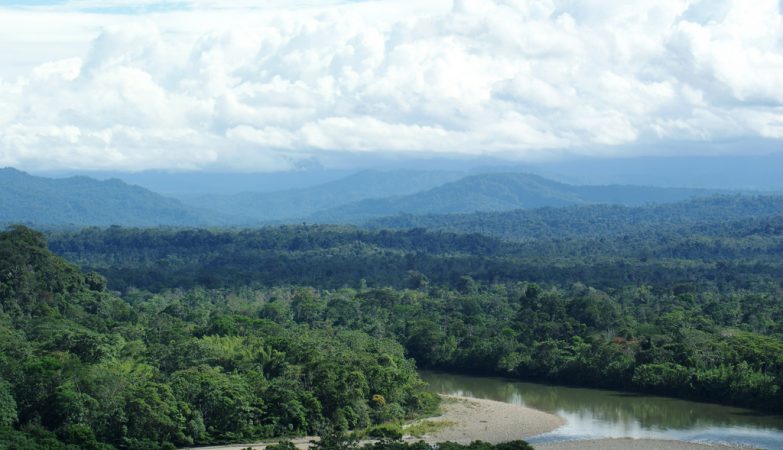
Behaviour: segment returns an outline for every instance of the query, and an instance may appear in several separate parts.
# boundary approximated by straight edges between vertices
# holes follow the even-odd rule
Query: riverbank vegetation
[[[694,291],[681,285],[676,292],[655,290],[645,286],[630,286],[610,293],[577,283],[567,288],[545,287],[532,283],[479,285],[467,279],[463,291],[438,288],[404,289],[359,289],[319,290],[295,287],[288,288],[168,291],[156,294],[138,291],[126,296],[133,304],[157,303],[159,311],[180,312],[176,320],[187,322],[195,314],[217,320],[231,330],[252,316],[279,323],[283,328],[308,327],[319,330],[351,330],[400,343],[420,367],[591,386],[635,390],[777,411],[782,403],[783,359],[779,300],[777,288],[722,292],[715,290]]]

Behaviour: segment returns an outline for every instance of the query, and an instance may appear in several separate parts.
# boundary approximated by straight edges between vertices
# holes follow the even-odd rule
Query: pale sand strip
[[[442,407],[443,415],[425,420],[453,422],[453,425],[428,435],[422,436],[421,439],[430,442],[438,442],[449,441],[461,443],[468,443],[477,440],[493,443],[507,442],[513,440],[521,440],[528,437],[551,431],[563,425],[565,421],[558,416],[522,406],[496,401],[464,397],[448,396],[442,396],[443,400]]]
[[[744,447],[730,447],[719,445],[711,445],[669,440],[638,439],[622,438],[616,438],[614,439],[606,439],[563,442],[533,445],[535,449],[539,450],[625,450],[629,449],[636,450],[719,450]]]

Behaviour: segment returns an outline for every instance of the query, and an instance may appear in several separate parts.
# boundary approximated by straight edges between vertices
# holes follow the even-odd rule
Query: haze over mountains
[[[53,179],[33,176],[11,168],[0,169],[0,223],[23,223],[41,225],[89,225],[106,226],[116,224],[127,226],[173,225],[205,225],[207,216],[179,202],[137,186],[129,185],[117,179],[101,181],[86,177],[74,177],[62,179]]]
[[[521,164],[488,157],[464,160],[452,158],[412,159],[392,159],[368,156],[349,166],[333,168],[318,165],[282,172],[221,172],[216,169],[191,172],[156,170],[138,172],[61,170],[57,171],[34,171],[34,175],[55,178],[61,178],[79,175],[103,180],[113,178],[146,188],[154,192],[179,198],[189,198],[207,195],[228,195],[252,192],[275,192],[312,187],[341,179],[363,170],[382,171],[397,171],[460,172],[465,176],[486,173],[527,173],[537,175],[567,184],[586,185],[625,185],[740,190],[783,191],[783,154],[771,153],[762,155],[683,156],[663,156],[567,159],[554,161],[529,162]]]
[[[467,213],[481,211],[501,211],[590,204],[642,205],[648,203],[661,203],[678,201],[694,197],[710,195],[718,191],[703,190],[612,185],[608,186],[578,186],[564,184],[534,175],[515,173],[492,173],[466,177],[429,190],[405,196],[364,200],[319,213],[314,216],[318,222],[361,222],[369,218],[387,216],[391,213],[436,214]]]
[[[306,221],[324,223],[362,223],[368,219],[399,214],[449,214],[594,204],[639,205],[649,203],[665,203],[714,194],[711,190],[621,186],[573,186],[524,173],[490,173],[468,176],[461,172],[400,170],[392,171],[363,171],[338,180],[312,187],[269,193],[247,193],[231,195],[209,195],[178,200],[114,179],[101,181],[86,177],[55,179],[33,176],[11,168],[0,171],[0,221],[7,223],[19,222],[46,225],[95,225],[154,226],[253,225],[273,223]]]
[[[213,212],[239,223],[296,220],[309,217],[318,212],[361,200],[411,194],[433,188],[443,184],[463,177],[465,173],[448,171],[425,171],[403,170],[385,172],[368,170],[356,173],[340,179],[312,187],[272,192],[248,192],[232,195],[208,195],[182,198],[184,203]]]
[[[627,158],[593,158],[573,159],[539,164],[531,167],[531,172],[569,184],[618,184],[669,187],[711,188],[736,190],[783,191],[783,153],[769,154],[722,155],[708,156],[651,156]]]

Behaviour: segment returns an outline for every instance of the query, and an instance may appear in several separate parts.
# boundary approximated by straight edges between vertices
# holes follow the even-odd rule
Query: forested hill
[[[11,168],[0,169],[0,223],[26,223],[42,225],[106,225],[119,224],[127,226],[188,225],[206,224],[205,215],[172,199],[167,198],[140,187],[129,185],[116,179],[101,181],[86,177],[74,177],[62,179],[54,179],[34,176]]]
[[[711,195],[714,191],[632,186],[575,186],[560,183],[533,175],[516,173],[504,174],[493,173],[464,177],[462,172],[397,170],[393,171],[366,171],[310,188],[275,192],[191,197],[182,202],[115,179],[100,181],[86,177],[55,179],[33,176],[14,169],[0,169],[0,224],[24,223],[43,226],[93,225],[150,226],[194,226],[217,225],[249,226],[264,223],[361,223],[368,219],[403,213],[465,213],[593,204],[637,205],[651,203],[667,203],[695,197]]]
[[[364,200],[314,214],[311,219],[320,222],[336,222],[357,223],[370,218],[404,213],[411,214],[436,214],[469,213],[480,211],[498,211],[591,204],[641,205],[651,203],[665,203],[714,194],[715,191],[696,189],[631,186],[580,186],[564,184],[534,175],[519,173],[491,173],[467,177],[423,192],[398,197]]]
[[[123,300],[105,290],[106,280],[96,274],[85,274],[48,251],[43,236],[22,226],[0,232],[0,448],[19,450],[115,450],[154,450],[241,441],[255,441],[280,436],[305,435],[320,432],[330,423],[341,429],[356,429],[433,412],[438,398],[424,390],[412,360],[405,358],[402,346],[392,340],[371,336],[357,330],[316,327],[290,321],[274,321],[263,318],[259,310],[273,298],[295,304],[309,301],[314,294],[308,288],[287,292],[285,299],[271,294],[269,298],[246,292],[240,301],[244,306],[235,310],[237,297],[202,290],[175,297],[137,296]]]
[[[429,189],[460,178],[465,174],[461,172],[402,170],[383,171],[365,170],[343,178],[308,188],[283,190],[272,192],[248,192],[232,195],[206,195],[191,197],[182,197],[182,201],[193,206],[206,209],[219,216],[233,217],[232,223],[252,223],[278,221],[299,221],[317,212],[364,199],[377,198],[410,194]]]
[[[460,233],[478,233],[507,240],[520,241],[539,239],[570,238],[619,234],[660,233],[665,232],[672,233],[698,225],[707,233],[709,227],[736,221],[766,218],[783,214],[783,195],[724,195],[689,200],[681,202],[633,207],[618,205],[585,205],[560,208],[517,209],[512,211],[463,214],[437,214],[420,215],[406,214],[369,220],[364,226],[371,229],[405,229],[420,228]]]

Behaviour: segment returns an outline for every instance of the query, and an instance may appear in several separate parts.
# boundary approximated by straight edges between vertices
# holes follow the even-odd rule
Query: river
[[[668,398],[604,390],[567,387],[523,382],[500,378],[466,376],[427,371],[420,374],[434,392],[493,400],[522,405],[552,413],[564,418],[568,423],[557,430],[528,439],[532,443],[587,439],[628,437],[635,438],[668,439],[717,444],[741,445],[769,449],[783,449],[783,417],[763,414],[746,409]]]

